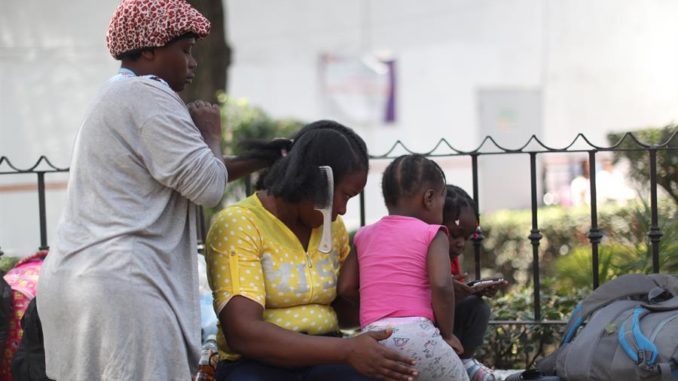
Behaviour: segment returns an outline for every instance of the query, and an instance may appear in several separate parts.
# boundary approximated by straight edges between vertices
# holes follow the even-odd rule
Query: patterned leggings
[[[421,317],[407,317],[403,318],[385,318],[372,323],[365,327],[364,331],[382,330],[388,328],[393,330],[392,336],[380,342],[385,346],[397,350],[416,361],[416,366],[418,373],[417,381],[469,381],[468,376],[460,359],[451,347],[444,341],[435,325],[428,319]]]

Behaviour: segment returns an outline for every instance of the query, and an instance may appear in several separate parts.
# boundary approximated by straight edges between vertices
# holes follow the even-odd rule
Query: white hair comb
[[[323,217],[322,234],[319,245],[318,250],[324,253],[329,253],[332,248],[331,216],[333,204],[333,195],[334,189],[333,172],[331,166],[319,166],[321,177],[323,183],[320,190],[316,196],[314,208],[322,213]]]

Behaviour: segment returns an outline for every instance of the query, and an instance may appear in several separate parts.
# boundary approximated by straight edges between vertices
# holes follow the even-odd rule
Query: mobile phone
[[[474,280],[468,282],[467,285],[471,287],[488,284],[497,283],[504,281],[504,277],[495,277],[491,278],[485,278]]]

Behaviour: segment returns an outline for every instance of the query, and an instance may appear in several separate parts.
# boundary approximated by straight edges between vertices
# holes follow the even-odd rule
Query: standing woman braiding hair
[[[192,81],[197,64],[190,52],[197,39],[208,35],[210,22],[184,0],[122,0],[111,19],[106,39],[111,56],[122,62],[119,73],[106,82],[94,99],[77,134],[72,160],[66,206],[58,227],[56,240],[41,270],[37,302],[44,333],[47,377],[59,380],[188,380],[197,364],[200,338],[195,204],[213,206],[221,200],[226,181],[267,165],[265,160],[252,159],[224,162],[220,148],[221,129],[219,107],[200,100],[187,106],[176,93]]]
[[[337,309],[337,280],[339,272],[350,252],[348,234],[340,216],[345,213],[348,200],[361,192],[365,186],[369,164],[365,142],[351,130],[333,121],[319,121],[304,127],[295,137],[287,155],[275,163],[261,183],[261,189],[247,199],[226,208],[217,215],[209,231],[206,243],[208,277],[214,296],[214,306],[220,322],[218,340],[221,360],[217,368],[217,380],[280,381],[292,380],[319,381],[353,381],[377,378],[387,380],[412,380],[415,375],[411,360],[378,344],[377,340],[388,337],[391,333],[384,331],[372,332],[348,339],[340,338],[340,322],[356,319],[343,309]],[[331,202],[331,248],[327,254],[319,249],[323,234],[323,215],[315,209],[318,196],[329,196],[320,166],[330,167],[333,175]],[[256,152],[256,145],[249,147],[251,152]]]

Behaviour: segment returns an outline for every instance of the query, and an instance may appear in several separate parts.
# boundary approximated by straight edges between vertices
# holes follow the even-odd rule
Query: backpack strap
[[[566,327],[566,332],[561,341],[561,346],[570,342],[574,336],[574,335],[584,320],[585,316],[583,314],[583,304],[580,302],[573,311]]]
[[[618,341],[623,350],[627,355],[631,359],[642,369],[652,373],[661,375],[661,381],[675,380],[678,376],[678,369],[672,369],[671,360],[658,363],[658,350],[654,342],[655,336],[648,337],[643,334],[640,328],[640,320],[645,316],[654,312],[662,312],[678,310],[678,297],[674,297],[657,303],[647,303],[634,308],[632,315],[628,318],[624,320],[618,333]],[[656,336],[658,331],[654,331]]]
[[[641,306],[634,308],[632,315],[622,323],[621,327],[618,334],[618,341],[625,353],[637,364],[650,369],[654,368],[657,362],[658,350],[654,343],[647,338],[641,331],[639,322],[641,318],[652,312]]]

